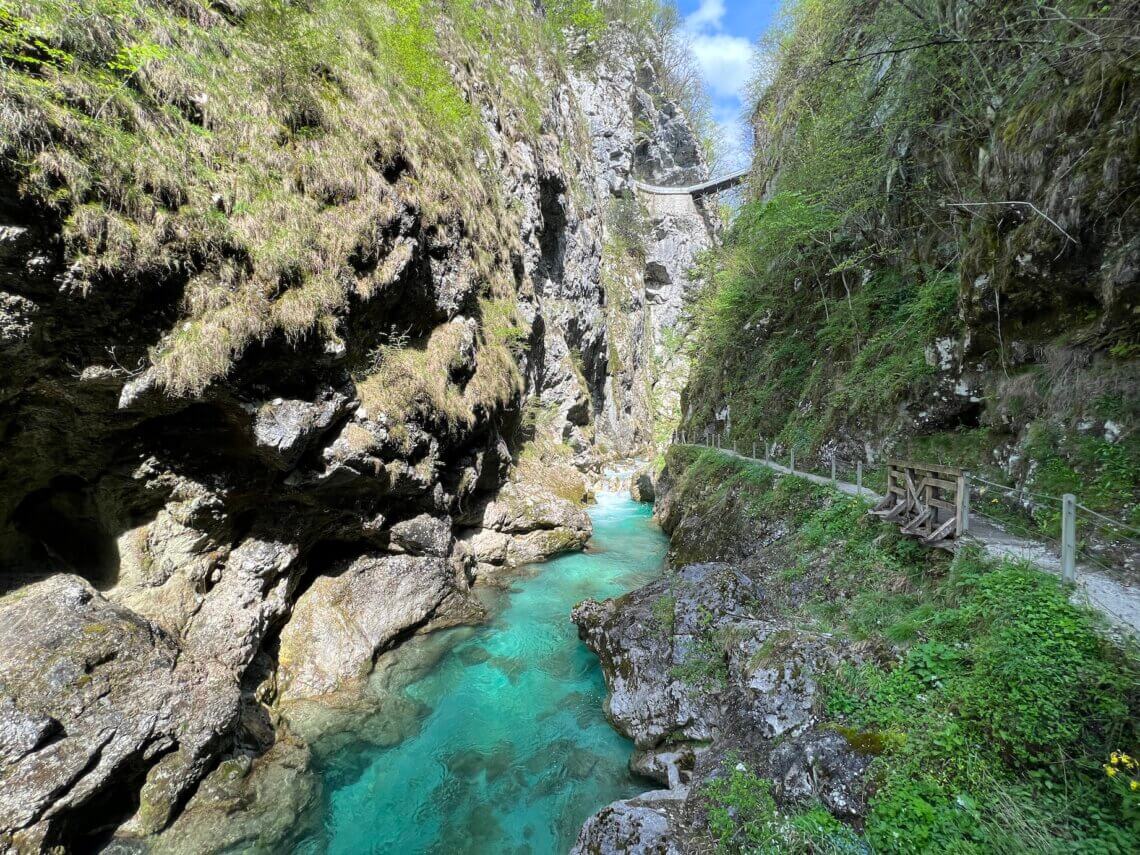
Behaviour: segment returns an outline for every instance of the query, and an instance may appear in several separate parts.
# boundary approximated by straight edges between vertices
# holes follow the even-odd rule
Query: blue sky
[[[721,127],[725,140],[726,158],[731,166],[746,165],[748,135],[743,125],[744,91],[752,73],[752,50],[757,39],[771,24],[781,4],[778,0],[677,0],[678,8],[684,20],[684,26],[713,104],[714,118]]]

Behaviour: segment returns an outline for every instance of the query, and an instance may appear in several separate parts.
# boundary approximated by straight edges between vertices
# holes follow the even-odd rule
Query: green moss
[[[651,607],[651,611],[654,617],[664,630],[670,635],[673,633],[675,618],[676,597],[670,594],[665,594],[654,601]]]
[[[844,737],[852,748],[860,753],[875,756],[881,755],[892,747],[901,747],[899,742],[906,742],[897,735],[875,730],[860,730],[853,727],[842,725],[835,725],[834,729]]]

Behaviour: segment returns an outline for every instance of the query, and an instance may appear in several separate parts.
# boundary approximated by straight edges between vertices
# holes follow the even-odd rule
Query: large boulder
[[[619,598],[602,602],[587,600],[574,608],[572,618],[579,628],[579,636],[600,659],[607,684],[606,712],[615,727],[643,749],[657,746],[668,735],[682,734],[689,740],[708,740],[716,734],[722,714],[722,698],[725,693],[723,652],[709,652],[717,631],[749,616],[749,604],[759,595],[752,582],[727,564],[707,563],[687,566],[676,573]]]
[[[840,648],[829,635],[807,632],[787,625],[765,591],[763,577],[750,575],[734,564],[713,562],[689,565],[618,599],[581,602],[572,613],[581,637],[600,660],[608,690],[606,713],[616,728],[636,742],[630,768],[670,788],[611,805],[586,822],[575,852],[686,852],[677,816],[700,829],[704,784],[739,762],[773,781],[779,804],[821,802],[840,818],[852,820],[865,814],[864,774],[871,760],[839,733],[820,728],[819,679],[845,661],[859,661],[856,652]]]
[[[651,474],[647,471],[642,471],[633,477],[630,488],[630,495],[633,500],[639,502],[652,504],[655,499],[655,493],[654,482]]]
[[[570,855],[679,855],[683,850],[676,840],[675,826],[679,824],[685,793],[672,790],[660,790],[645,793],[635,798],[615,801],[588,819],[581,829]]]
[[[466,518],[475,524],[460,536],[461,550],[477,565],[482,575],[497,568],[513,567],[546,559],[559,553],[580,548],[587,542],[592,531],[592,522],[582,502],[554,492],[549,485],[525,481],[511,481],[495,496]],[[580,475],[574,475],[581,484],[575,484],[575,492],[585,498],[585,486]]]
[[[141,765],[177,745],[186,702],[176,675],[179,648],[157,625],[104,598],[79,576],[59,575],[27,586],[0,599],[0,775],[0,848],[33,851],[76,834],[91,835],[121,819],[122,800],[112,798],[118,787],[138,774]]]
[[[433,556],[391,555],[365,555],[329,574],[317,577],[297,600],[289,620],[281,632],[278,659],[278,689],[283,702],[323,696],[358,683],[370,673],[377,655],[400,637],[412,631],[478,621],[483,610],[467,591],[466,580],[449,559]]]

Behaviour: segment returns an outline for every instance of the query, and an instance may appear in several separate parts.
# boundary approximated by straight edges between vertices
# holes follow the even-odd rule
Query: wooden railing
[[[964,471],[954,467],[891,460],[888,464],[887,488],[885,496],[871,512],[886,520],[898,522],[903,533],[916,536],[926,545],[954,549],[953,540],[966,532],[968,521],[969,492]]]

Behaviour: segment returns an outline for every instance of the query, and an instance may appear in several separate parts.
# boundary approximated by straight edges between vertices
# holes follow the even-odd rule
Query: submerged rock
[[[309,750],[302,744],[282,739],[260,758],[240,755],[224,760],[216,769],[204,778],[183,812],[169,828],[145,844],[143,851],[158,852],[164,855],[197,855],[204,852],[233,851],[282,851],[312,828],[315,823],[314,813],[320,806],[320,779],[310,768]]]

